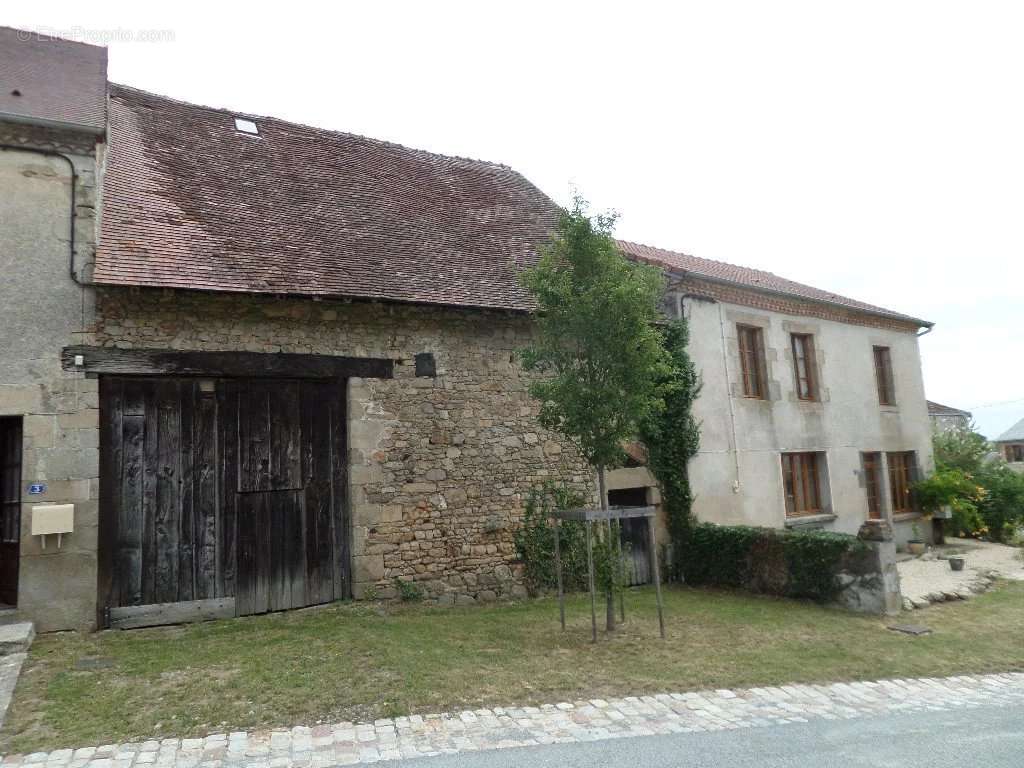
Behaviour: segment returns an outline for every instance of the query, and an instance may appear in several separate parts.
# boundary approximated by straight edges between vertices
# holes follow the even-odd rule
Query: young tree
[[[536,266],[523,274],[523,281],[538,303],[534,344],[522,353],[524,368],[544,374],[530,386],[531,395],[541,402],[540,423],[569,437],[598,472],[601,507],[607,508],[605,468],[619,466],[624,458],[623,442],[635,438],[642,423],[664,406],[659,383],[671,375],[672,366],[659,329],[659,304],[665,288],[663,275],[656,268],[627,261],[610,235],[616,219],[613,215],[588,216],[585,202],[577,198],[572,209],[563,213],[556,234]],[[608,630],[615,628],[613,589],[606,584]]]

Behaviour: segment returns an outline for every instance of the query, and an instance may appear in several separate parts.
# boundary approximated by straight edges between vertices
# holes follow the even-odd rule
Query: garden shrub
[[[1024,523],[1024,475],[1018,474],[1004,464],[999,464],[994,467],[987,468],[978,479],[986,493],[978,504],[978,510],[985,526],[982,532],[995,541],[1005,541],[1012,538],[1017,527]]]
[[[527,587],[535,593],[556,589],[557,583],[554,555],[554,525],[550,518],[553,511],[583,507],[584,499],[581,494],[553,483],[549,483],[531,490],[527,497],[523,519],[514,536],[517,556],[524,566],[524,576]],[[564,588],[568,592],[587,588],[587,558],[583,523],[563,520],[560,527],[560,555],[562,562]]]
[[[837,576],[847,558],[862,553],[867,546],[854,536],[824,531],[799,532],[741,526],[720,526],[706,523],[694,526],[687,539],[681,564],[686,582],[692,585],[719,586],[746,589],[754,592],[826,602],[835,599],[841,589]]]

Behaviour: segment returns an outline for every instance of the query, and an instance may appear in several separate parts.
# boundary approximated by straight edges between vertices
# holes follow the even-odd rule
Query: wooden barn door
[[[347,522],[345,516],[344,389],[341,383],[275,380],[106,378],[101,378],[101,501],[100,592],[113,626],[139,626],[213,616],[242,615],[329,602],[347,596]]]
[[[345,411],[341,388],[337,384],[308,382],[274,382],[252,380],[227,383],[224,390],[231,414],[225,428],[239,434],[237,455],[226,457],[225,475],[237,477],[234,513],[237,519],[237,611],[239,615],[268,612],[329,602],[347,596],[348,537],[344,512],[345,482]]]

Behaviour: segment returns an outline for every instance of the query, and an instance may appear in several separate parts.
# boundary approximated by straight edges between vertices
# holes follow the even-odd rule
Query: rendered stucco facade
[[[926,474],[932,469],[931,427],[925,403],[917,336],[912,328],[883,323],[860,323],[823,308],[783,302],[775,306],[738,291],[717,298],[687,292],[686,286],[675,286],[677,301],[690,325],[690,352],[702,375],[703,389],[694,409],[701,426],[701,449],[688,468],[695,496],[694,511],[700,520],[718,523],[766,526],[811,526],[855,534],[868,517],[861,452],[915,452],[919,469]],[[781,456],[785,452],[821,452],[827,468],[822,479],[823,514],[806,518],[786,517]],[[767,398],[744,397],[737,325],[761,327],[765,346]],[[790,338],[793,333],[814,336],[820,400],[806,403],[797,398]],[[880,406],[872,352],[874,345],[890,348],[895,386],[895,406]],[[898,543],[912,537],[917,514],[892,515],[887,473],[882,471],[883,518],[892,523]],[[922,536],[929,535],[930,525],[917,524]]]
[[[4,275],[0,288],[3,321],[0,325],[0,416],[22,417],[23,429],[21,529],[18,610],[44,630],[91,626],[95,620],[96,542],[98,507],[98,407],[96,381],[60,369],[60,348],[79,342],[92,323],[92,290],[72,279],[69,269],[69,226],[71,219],[71,161],[75,171],[75,273],[82,281],[87,278],[94,255],[96,238],[96,156],[102,149],[95,136],[0,121],[0,163],[0,270]],[[63,536],[60,549],[51,536],[44,550],[42,539],[30,535],[33,506],[47,503],[74,503],[74,533]],[[63,153],[64,158],[25,150],[40,149]],[[29,493],[31,485],[45,486],[43,493]]]

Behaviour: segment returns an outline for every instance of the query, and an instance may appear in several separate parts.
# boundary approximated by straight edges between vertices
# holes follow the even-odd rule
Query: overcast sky
[[[980,430],[993,437],[1024,414],[1024,2],[812,2],[598,3],[374,2],[221,4],[37,2],[6,5],[0,23],[94,40],[105,31],[170,30],[172,42],[110,41],[110,79],[173,97],[373,136],[429,150],[502,162],[517,168],[554,198],[565,202],[573,185],[598,207],[620,211],[619,237],[751,266],[937,322],[934,332],[921,340],[928,398],[974,411]]]

